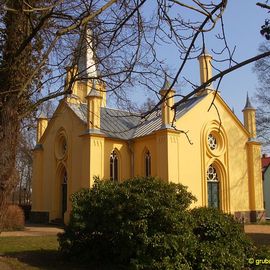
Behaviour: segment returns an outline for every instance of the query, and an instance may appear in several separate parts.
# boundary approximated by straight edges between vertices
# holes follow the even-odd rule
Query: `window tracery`
[[[214,135],[210,133],[208,136],[208,145],[211,150],[216,150],[218,146],[217,141],[217,140]]]
[[[148,150],[145,154],[145,173],[146,177],[152,176],[151,175],[151,155],[149,151]]]
[[[113,181],[118,181],[118,158],[117,154],[115,150],[113,150],[110,156],[110,179]]]
[[[220,206],[220,201],[219,180],[216,168],[211,164],[208,169],[207,172],[207,179],[208,197],[208,206],[210,207],[219,208]]]

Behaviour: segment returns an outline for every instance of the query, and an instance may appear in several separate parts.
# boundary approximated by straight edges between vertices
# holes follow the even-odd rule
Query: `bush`
[[[4,221],[3,222],[3,230],[7,230],[5,231],[12,230],[20,230],[24,228],[24,224],[25,222],[23,210],[18,206],[16,205],[9,205],[7,209],[7,210]]]
[[[190,258],[191,260],[193,269],[242,269],[243,265],[247,263],[247,259],[254,256],[254,246],[244,233],[243,225],[237,222],[232,215],[222,213],[220,210],[213,208],[196,208],[190,211],[193,219],[193,232],[197,239],[196,253]]]
[[[78,257],[82,260],[88,260],[98,262],[107,262],[111,264],[134,267],[136,269],[178,269],[190,269],[185,259],[189,250],[189,245],[192,245],[192,236],[191,231],[187,229],[190,223],[190,217],[187,213],[187,209],[194,198],[183,185],[170,184],[151,178],[136,178],[119,184],[109,181],[97,181],[91,190],[82,190],[72,196],[73,209],[70,222],[65,232],[60,238],[60,250],[69,257]]]
[[[73,209],[71,215],[71,219],[63,234],[59,236],[60,250],[66,257],[91,262],[95,265],[109,265],[109,269],[210,269],[242,269],[246,257],[252,257],[253,245],[246,237],[239,223],[234,220],[232,216],[224,214],[214,209],[200,208],[189,210],[190,205],[195,199],[187,190],[187,188],[179,184],[169,184],[153,178],[136,178],[120,183],[116,183],[109,181],[97,181],[91,190],[83,189],[72,196]]]

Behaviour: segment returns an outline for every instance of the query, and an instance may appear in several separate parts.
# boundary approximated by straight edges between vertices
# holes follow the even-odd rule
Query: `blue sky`
[[[258,48],[260,43],[264,42],[264,38],[260,35],[259,30],[267,15],[266,11],[255,5],[259,1],[249,0],[230,0],[228,4],[228,8],[224,15],[224,17],[226,24],[226,30],[229,43],[232,48],[235,44],[237,48],[235,56],[238,61],[242,61],[258,54]],[[256,74],[251,70],[254,64],[250,64],[228,75],[224,80],[221,86],[222,96],[229,105],[235,109],[235,114],[242,119],[242,110],[245,103],[246,94],[247,90],[252,97],[254,93],[258,84]]]
[[[258,0],[228,0],[228,5],[225,11],[224,16],[225,29],[228,43],[231,49],[236,45],[236,51],[234,57],[236,61],[240,62],[246,59],[254,56],[258,54],[258,46],[266,40],[259,33],[261,26],[267,16],[266,10],[255,5]],[[242,122],[242,110],[245,104],[246,97],[246,93],[249,92],[249,96],[252,98],[256,90],[258,84],[256,75],[252,70],[254,64],[250,64],[225,76],[223,79],[220,87],[221,95],[230,107],[234,109],[235,113]],[[181,62],[177,58],[177,52],[170,47],[163,45],[160,49],[161,58],[166,59],[166,63],[173,71],[169,74],[173,75],[178,68]],[[194,83],[199,84],[199,65],[197,60],[193,60],[186,66],[182,76],[184,76]],[[214,37],[219,31],[215,30],[206,35],[206,45],[209,52],[213,49],[215,50],[220,46],[220,42]],[[135,90],[136,95],[132,91],[132,98],[139,103],[143,103],[145,100],[146,93],[142,93],[139,89]],[[193,89],[187,85],[182,87],[181,91],[185,93],[189,92]],[[153,8],[150,0],[149,9]],[[190,16],[189,11],[187,11],[186,16]],[[217,29],[220,29],[218,25]]]
[[[255,5],[259,1],[250,0],[229,0],[227,8],[224,14],[225,29],[228,43],[232,49],[236,45],[235,59],[239,62],[258,54],[258,48],[260,43],[264,42],[264,38],[259,33],[261,25],[262,25],[267,15],[266,10],[265,10]],[[254,64],[250,64],[226,76],[223,80],[220,87],[221,95],[231,108],[234,108],[236,114],[242,121],[242,110],[245,104],[246,94],[248,90],[250,97],[254,96],[255,91],[258,84],[256,75],[252,70]],[[199,66],[197,61],[193,61],[192,65],[187,66],[185,73],[193,81],[199,81]],[[213,38],[213,34],[209,34],[206,45],[208,50],[214,49],[218,46],[219,42],[216,38]],[[167,53],[166,57],[170,66],[170,62],[174,61],[173,55],[169,55],[167,51],[163,51]],[[198,78],[191,78],[195,76]],[[192,74],[191,76],[187,74]]]

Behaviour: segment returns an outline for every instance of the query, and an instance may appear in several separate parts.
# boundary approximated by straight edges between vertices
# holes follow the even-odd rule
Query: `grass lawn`
[[[0,255],[1,253],[0,261],[5,263],[10,266],[11,270],[36,270],[40,269],[45,270],[71,270],[90,269],[82,266],[77,266],[69,262],[64,261],[61,257],[58,252],[58,244],[56,236],[28,236],[26,237],[0,237]]]
[[[26,237],[0,237],[0,270],[5,270],[7,269],[2,269],[1,262],[3,262],[9,266],[9,270],[40,270],[38,269],[47,270],[99,270],[95,267],[93,268],[81,266],[64,260],[58,253],[58,245],[57,236],[28,236]],[[265,244],[270,248],[270,234],[251,234],[249,235],[257,245]],[[104,268],[107,270],[110,268]]]

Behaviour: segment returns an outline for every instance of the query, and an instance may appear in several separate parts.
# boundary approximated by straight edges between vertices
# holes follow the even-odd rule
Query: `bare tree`
[[[36,111],[37,107],[45,101],[71,93],[72,86],[77,80],[90,79],[97,79],[104,82],[110,99],[127,108],[131,107],[130,97],[137,87],[144,87],[153,94],[158,94],[163,83],[164,73],[168,68],[158,52],[159,47],[169,43],[174,48],[179,67],[176,72],[170,71],[171,82],[170,87],[174,87],[179,82],[187,62],[197,57],[208,46],[205,42],[205,36],[211,34],[213,29],[219,27],[220,33],[218,40],[223,43],[222,51],[211,50],[214,55],[213,67],[217,70],[218,74],[202,85],[189,81],[190,92],[186,95],[175,94],[181,99],[171,108],[173,109],[213,81],[217,80],[219,85],[223,77],[228,73],[254,61],[270,55],[269,51],[263,53],[241,63],[234,62],[234,49],[230,49],[226,40],[225,29],[222,16],[226,9],[227,0],[201,1],[195,0],[66,0],[0,0],[0,156],[0,224],[3,217],[7,197],[16,184],[17,174],[15,168],[17,146],[19,141],[19,132],[22,120],[30,114]],[[85,71],[67,73],[71,78],[64,88],[67,71],[66,67],[76,67],[83,51],[82,40],[88,41],[87,35],[91,36],[91,45],[95,54],[96,62],[85,65]],[[147,108],[142,117],[144,118],[168,97],[164,95],[154,107]],[[218,65],[221,61],[228,63],[227,70],[219,70]],[[92,72],[93,65],[98,65],[99,74]]]
[[[269,19],[267,18],[262,26],[260,32],[267,40],[270,40],[270,28]],[[263,1],[265,2],[258,2],[257,5],[258,6],[264,9],[269,10],[270,10],[270,5],[268,5],[268,0]]]
[[[259,138],[261,138],[264,143],[264,146],[269,147],[270,143],[270,90],[269,86],[270,82],[270,58],[263,58],[255,63],[254,70],[256,73],[258,78],[259,86],[257,89],[256,96],[255,96],[258,106],[256,115],[257,119],[257,130]],[[270,45],[268,41],[260,45],[259,50],[261,52],[265,52],[270,50]]]
[[[18,177],[17,185],[14,189],[10,199],[14,205],[14,203],[21,205],[30,205],[31,203],[32,186],[31,185],[32,176],[33,154],[33,150],[35,146],[36,142],[36,114],[35,112],[25,118],[21,121],[20,130],[18,141],[16,157],[16,169],[18,173],[17,175]],[[52,101],[47,101],[42,104],[39,109],[38,116],[42,115],[48,118],[51,118],[55,109],[54,105]]]
[[[26,129],[21,130],[17,152],[16,168],[18,172],[18,184],[13,191],[12,198],[12,202],[21,205],[30,204],[31,198],[31,188],[32,168],[32,164],[33,160],[32,151],[35,141],[35,133],[33,129]]]

